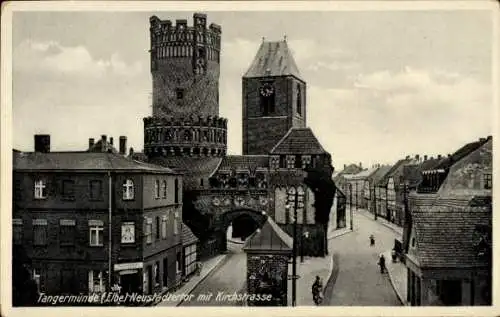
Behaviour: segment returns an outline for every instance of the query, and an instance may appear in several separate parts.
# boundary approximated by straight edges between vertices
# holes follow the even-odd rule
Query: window
[[[174,184],[174,203],[177,204],[179,203],[179,188],[178,179],[175,179]]]
[[[177,212],[175,212],[174,217],[174,227],[173,229],[174,235],[177,235],[179,230],[178,231],[179,222],[178,217],[179,219],[179,213]]]
[[[159,240],[160,238],[160,230],[161,232],[160,223],[160,217],[158,216],[156,216],[156,239]]]
[[[89,242],[90,246],[103,246],[103,240],[104,242],[103,233],[103,225],[104,225],[103,221],[97,220],[89,220],[89,235],[90,233]]]
[[[88,273],[89,288],[89,292],[90,294],[95,293],[101,293],[105,292],[104,276],[104,272],[102,271],[94,270],[90,270]]]
[[[76,232],[75,227],[75,220],[69,220],[61,219],[60,222],[60,233],[59,240],[61,245],[64,246],[70,246],[75,244],[75,236]]]
[[[416,242],[415,238],[412,238],[411,243],[412,247],[415,247],[416,243]]]
[[[13,242],[15,245],[19,245],[23,243],[23,223],[22,219],[13,219]]]
[[[301,87],[298,83],[297,85],[297,89],[296,102],[296,110],[299,115],[303,114],[302,113],[302,100]]]
[[[484,176],[484,188],[487,189],[492,189],[492,174],[490,173],[485,173]]]
[[[134,198],[134,182],[130,179],[128,179],[124,182],[123,187],[123,200],[133,200]]]
[[[47,193],[46,184],[44,180],[37,180],[36,182],[35,180],[34,191],[34,198],[37,199],[46,199],[47,197]]]
[[[167,222],[168,220],[167,216],[162,216],[162,224],[161,231],[162,239],[166,239],[167,237]]]
[[[90,200],[101,200],[102,198],[102,181],[100,180],[91,180],[89,183],[89,189],[90,195],[89,193]]]
[[[176,96],[177,100],[179,100],[183,99],[184,95],[184,89],[179,88],[177,89],[176,90]]]
[[[160,278],[159,265],[159,261],[156,261],[153,268],[153,274],[156,286],[160,284]]]
[[[165,180],[163,180],[162,185],[162,197],[165,198],[167,197],[167,181]]]
[[[176,269],[177,273],[180,273],[182,270],[181,266],[182,264],[181,252],[177,252],[176,255]]]
[[[122,223],[121,232],[121,243],[125,244],[134,243],[135,243],[135,223],[133,222],[124,222]]]
[[[47,220],[45,219],[33,219],[33,230],[34,234],[33,237],[34,239],[33,244],[36,246],[42,246],[47,245]]]
[[[155,197],[156,199],[160,198],[160,182],[159,180],[155,180],[154,189],[155,193]]]
[[[151,244],[152,242],[152,219],[150,218],[146,218],[146,228],[145,232],[146,242],[147,244]]]
[[[63,199],[74,199],[74,181],[72,180],[63,180],[62,187],[62,193]]]
[[[203,187],[204,185],[204,181],[202,177],[200,180],[200,187]]]

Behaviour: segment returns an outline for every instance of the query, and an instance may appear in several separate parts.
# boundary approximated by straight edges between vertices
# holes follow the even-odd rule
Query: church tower
[[[306,124],[306,82],[302,79],[286,40],[273,42],[263,41],[250,67],[243,77],[242,83],[243,111],[243,155],[267,155],[287,132],[291,128],[304,128]]]
[[[196,12],[193,16],[194,26],[188,26],[187,20],[177,20],[174,26],[170,20],[161,20],[155,16],[150,17],[150,56],[152,80],[152,116],[144,119],[144,151],[149,157],[160,156],[222,156],[226,154],[227,132],[227,120],[219,117],[219,87],[221,32],[220,26],[212,23],[207,28],[207,16]]]

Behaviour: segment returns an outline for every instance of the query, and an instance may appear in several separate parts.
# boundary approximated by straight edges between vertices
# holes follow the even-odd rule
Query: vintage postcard
[[[320,315],[498,315],[494,253],[493,180],[499,171],[493,167],[494,139],[498,138],[498,6],[493,2],[188,2],[41,2],[8,2],[2,9],[2,316],[50,314],[159,315],[223,314]]]

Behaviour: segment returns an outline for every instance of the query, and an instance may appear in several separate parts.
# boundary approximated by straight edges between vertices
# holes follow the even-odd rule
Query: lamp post
[[[292,262],[292,306],[296,306],[297,270],[297,213],[298,211],[302,212],[304,207],[303,199],[304,197],[304,193],[303,188],[299,186],[298,188],[292,187],[288,190],[287,203],[286,208],[288,212],[293,208],[293,216],[291,216],[293,225],[293,239]]]
[[[350,202],[349,204],[350,214],[350,227],[352,231],[353,229],[353,218],[352,201],[352,183],[349,183]]]
[[[374,183],[373,190],[373,197],[374,209],[373,207],[374,213],[374,219],[377,220],[377,205],[376,188]]]
[[[307,231],[303,232],[303,225],[301,228],[301,255],[301,263],[305,262],[304,261],[304,236],[307,240],[309,237],[309,232]]]

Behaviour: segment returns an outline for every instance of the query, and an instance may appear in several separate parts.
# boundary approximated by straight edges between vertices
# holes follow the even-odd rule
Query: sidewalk
[[[314,306],[314,302],[312,296],[312,285],[315,281],[315,277],[318,276],[322,279],[324,288],[331,275],[334,268],[333,265],[333,259],[331,255],[327,255],[324,257],[305,257],[303,263],[300,262],[300,257],[297,257],[297,274],[301,277],[297,280],[296,299],[296,306]],[[292,306],[292,281],[291,278],[288,282],[288,306]],[[290,263],[289,268],[289,275],[292,275],[292,266]]]
[[[327,239],[329,240],[343,235],[349,233],[353,231],[350,228],[346,227],[347,228],[335,229],[329,229],[328,233],[327,234]]]
[[[388,221],[384,218],[377,216],[377,220],[376,221],[387,227],[392,230],[399,235],[399,238],[402,238],[403,232],[403,228],[395,224]],[[355,212],[371,219],[374,220],[374,215],[365,209],[358,208]]]
[[[188,282],[187,282],[178,289],[171,293],[173,295],[172,299],[165,301],[161,302],[156,306],[162,306],[171,307],[178,306],[183,302],[182,295],[189,295],[197,285],[203,281],[214,269],[218,267],[226,257],[223,253],[222,255],[218,255],[203,262],[202,270],[199,276],[195,275],[191,276]],[[170,292],[164,293],[166,294]]]
[[[398,297],[402,304],[408,306],[407,300],[407,269],[405,265],[399,261],[394,263],[392,262],[391,251],[388,251],[383,254],[386,259],[386,265],[390,281]]]

